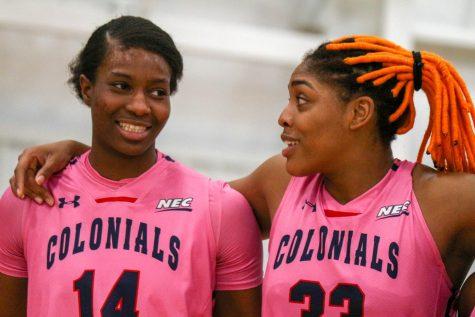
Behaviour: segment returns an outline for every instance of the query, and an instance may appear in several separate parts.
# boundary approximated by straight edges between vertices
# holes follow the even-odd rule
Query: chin
[[[302,158],[298,159],[295,157],[287,158],[286,165],[286,170],[290,175],[299,177],[313,175],[321,172],[318,166],[317,162]]]
[[[295,160],[289,159],[287,159],[286,165],[286,169],[289,174],[293,176],[306,176],[312,173],[310,173],[306,171],[305,166],[304,164],[299,164],[299,162]]]
[[[153,145],[151,146],[147,146],[143,144],[121,144],[117,146],[116,145],[115,150],[119,153],[123,155],[123,156],[134,157],[140,156],[147,152],[150,148],[151,147],[155,148],[154,147]]]

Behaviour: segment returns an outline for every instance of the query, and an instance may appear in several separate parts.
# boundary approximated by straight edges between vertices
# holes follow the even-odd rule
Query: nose
[[[281,113],[278,119],[278,124],[282,127],[290,127],[292,124],[293,123],[292,118],[292,112],[290,108],[290,101],[284,108]]]
[[[151,113],[151,109],[149,104],[148,103],[144,93],[140,91],[137,91],[132,97],[129,103],[127,104],[126,109],[131,112],[137,116],[145,116]]]

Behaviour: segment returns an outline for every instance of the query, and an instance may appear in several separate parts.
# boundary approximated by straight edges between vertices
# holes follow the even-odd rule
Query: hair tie
[[[424,65],[421,54],[419,51],[412,51],[413,58],[414,60],[413,64],[414,90],[417,91],[421,89],[422,85],[422,68]]]

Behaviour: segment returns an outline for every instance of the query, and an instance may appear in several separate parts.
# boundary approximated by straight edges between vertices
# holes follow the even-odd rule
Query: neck
[[[386,174],[393,163],[393,155],[390,147],[381,147],[370,151],[358,151],[361,153],[351,153],[350,158],[358,158],[357,160],[351,159],[346,159],[344,163],[338,165],[334,172],[324,173],[324,183],[327,190],[337,201],[344,204],[352,200],[365,192],[378,183]]]
[[[138,177],[149,169],[155,164],[157,157],[154,147],[146,150],[146,152],[138,156],[132,156],[120,153],[111,149],[112,150],[107,150],[99,146],[92,145],[91,151],[89,157],[89,161],[92,167],[102,176],[111,180],[119,180]]]

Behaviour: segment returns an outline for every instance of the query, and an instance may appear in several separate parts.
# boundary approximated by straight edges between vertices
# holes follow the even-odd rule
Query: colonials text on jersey
[[[281,238],[274,258],[273,269],[276,270],[283,265],[287,265],[295,261],[305,262],[310,261],[316,262],[332,260],[342,261],[346,264],[367,267],[380,272],[385,272],[389,277],[393,279],[397,278],[398,272],[398,265],[399,245],[395,242],[391,242],[386,250],[382,250],[380,245],[381,237],[377,235],[370,235],[366,233],[358,233],[351,230],[330,230],[326,225],[319,228],[306,230],[297,229],[293,234],[284,234]]]
[[[177,270],[179,263],[179,252],[181,241],[177,236],[171,234],[168,240],[163,242],[161,228],[157,227],[149,228],[148,223],[134,221],[128,218],[114,217],[96,218],[90,223],[79,222],[73,226],[66,226],[57,234],[51,236],[47,242],[47,250],[46,265],[48,270],[58,263],[66,258],[82,252],[93,251],[100,249],[111,249],[115,250],[120,249],[149,255],[158,261],[167,264],[171,270]],[[84,230],[85,226],[89,226],[89,230]],[[85,232],[91,232],[87,235]]]

